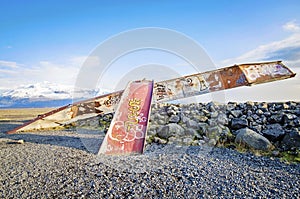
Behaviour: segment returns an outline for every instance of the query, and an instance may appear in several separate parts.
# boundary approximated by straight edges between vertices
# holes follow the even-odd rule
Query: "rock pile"
[[[287,151],[300,151],[300,102],[279,102],[275,103],[257,102],[249,102],[241,103],[231,102],[224,104],[213,102],[208,103],[182,104],[156,104],[152,105],[150,120],[147,135],[147,143],[171,144],[184,145],[201,145],[238,147],[238,146],[267,151],[273,150],[278,152]],[[93,128],[98,125],[97,128],[105,132],[109,126],[114,114],[108,114],[103,116],[77,122],[76,126],[81,126]]]
[[[257,102],[252,102],[240,103],[230,102],[226,104],[221,104],[214,102],[209,103],[187,104],[156,104],[152,106],[149,129],[148,128],[147,142],[150,143],[154,142],[163,144],[168,143],[173,143],[183,145],[202,145],[206,144],[213,145],[223,145],[227,143],[233,143],[246,146],[252,148],[266,151],[275,148],[282,151],[291,150],[299,150],[300,146],[300,103],[294,102],[275,103]]]

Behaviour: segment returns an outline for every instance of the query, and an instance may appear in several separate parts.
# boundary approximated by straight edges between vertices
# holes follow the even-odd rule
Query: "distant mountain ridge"
[[[72,103],[74,101],[90,98],[104,93],[106,92],[101,92],[101,93],[97,90],[82,89],[74,91],[74,87],[72,86],[61,85],[44,81],[46,82],[35,83],[37,84],[22,85],[14,89],[3,91],[0,95],[0,108],[33,108],[52,107],[56,107],[61,106]]]

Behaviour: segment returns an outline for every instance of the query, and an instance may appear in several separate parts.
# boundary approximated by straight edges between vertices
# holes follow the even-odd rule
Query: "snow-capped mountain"
[[[106,92],[99,92],[99,90],[83,89],[76,89],[74,92],[74,87],[72,86],[61,85],[53,83],[48,82],[44,82],[27,85],[22,85],[14,89],[3,91],[0,95],[0,108],[26,107],[45,107],[60,106],[71,103],[75,100],[76,101],[81,99],[85,99],[93,97],[104,93]]]
[[[75,95],[74,94],[74,88],[73,86],[61,85],[45,81],[45,82],[27,85],[22,85],[14,89],[3,92],[1,96],[3,97],[20,98],[29,98],[33,100],[36,99],[53,99],[57,100],[62,99],[71,99],[75,96],[76,96],[76,98],[81,98],[90,97],[98,93],[99,92],[98,90],[76,89],[76,91]]]
[[[68,86],[55,84],[48,82],[41,82],[43,83],[39,83],[27,85],[21,85],[21,86],[11,90],[7,91],[2,94],[2,97],[21,98],[26,98],[37,99],[41,98],[54,99],[63,99],[72,98],[72,94],[71,93],[73,89],[72,88]]]

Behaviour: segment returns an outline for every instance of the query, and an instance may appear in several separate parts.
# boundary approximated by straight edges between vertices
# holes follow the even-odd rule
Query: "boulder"
[[[258,104],[258,108],[262,110],[263,112],[267,112],[268,110],[268,103],[266,102],[262,102]]]
[[[209,102],[206,106],[207,110],[210,110],[208,111],[212,112],[216,111],[216,106],[219,104],[215,102]]]
[[[285,148],[290,149],[295,147],[299,148],[300,146],[300,132],[299,130],[295,128],[296,129],[294,129],[290,132],[285,135],[282,141],[282,144]]]
[[[171,136],[170,138],[169,136],[168,143],[169,144],[183,145],[182,144],[182,138],[181,137]]]
[[[273,142],[281,140],[285,134],[285,132],[281,125],[277,123],[273,124],[271,124],[266,126],[266,129],[262,131],[263,135],[271,141],[273,141]]]
[[[180,121],[180,117],[177,115],[172,115],[171,117],[170,115],[169,122],[170,123],[178,123]]]
[[[237,107],[237,103],[235,102],[228,102],[226,106],[226,110],[229,111],[233,110]]]
[[[246,108],[246,104],[242,103],[239,103],[238,105],[240,109],[245,109]]]
[[[215,146],[217,144],[217,140],[213,139],[210,139],[207,144],[210,146]]]
[[[262,134],[261,131],[262,133],[263,126],[258,124],[256,125],[252,125],[251,128],[253,130],[256,132],[260,133],[258,134]]]
[[[181,144],[184,145],[191,145],[193,142],[194,141],[191,137],[187,136],[188,137],[183,137],[181,140]]]
[[[197,138],[201,138],[201,136],[197,130],[190,128],[185,129],[185,133],[184,131],[185,136],[189,136],[193,138],[196,137]]]
[[[260,109],[258,109],[257,111],[256,109],[256,114],[259,115],[263,115],[264,113],[264,111]]]
[[[173,115],[177,115],[180,111],[180,110],[177,106],[173,105],[171,105],[167,107],[166,110],[166,111],[169,116]]]
[[[212,127],[208,127],[206,135],[209,139],[213,139],[217,141],[218,141],[221,136],[223,132],[222,128],[221,128],[218,126],[214,126]]]
[[[208,119],[209,118],[203,115],[200,115],[196,117],[199,121],[200,122],[206,122]]]
[[[274,115],[271,115],[268,120],[269,123],[281,123],[282,121],[283,115],[281,112]]]
[[[157,134],[160,138],[165,139],[167,139],[172,136],[180,136],[184,135],[184,128],[179,125],[175,123],[171,123],[169,124],[168,124],[164,126],[162,126],[157,129]]]
[[[230,111],[230,113],[233,117],[237,118],[241,116],[243,114],[241,110],[234,110]]]
[[[193,120],[189,119],[186,123],[186,125],[188,128],[199,129],[199,126],[197,122]]]
[[[295,115],[298,115],[296,116],[300,117],[300,109],[298,109],[294,111]]]
[[[283,122],[284,126],[288,127],[288,128],[290,127],[294,127],[298,126],[299,122],[299,117],[298,119],[297,115],[293,114],[291,114],[287,113],[289,114],[284,114],[283,117]]]
[[[209,126],[207,123],[205,123],[202,122],[198,124],[199,128],[199,130],[198,130],[200,134],[201,135],[205,135],[207,132],[207,130]]]
[[[244,128],[237,131],[237,135],[235,141],[235,143],[240,144],[244,144],[249,147],[259,150],[263,150],[266,151],[271,149],[272,148],[272,144],[271,143],[268,139],[252,130],[248,128]]]
[[[232,133],[228,127],[224,126],[220,127],[222,128],[221,138],[220,136],[219,141],[224,142],[222,143],[233,140],[234,138],[233,134]]]
[[[153,140],[155,143],[162,144],[166,144],[167,142],[167,140],[159,138],[160,137],[154,137]]]
[[[151,123],[156,124],[163,125],[167,123],[168,121],[168,116],[166,115],[162,115],[159,113],[155,111],[152,111],[152,113],[150,117]]]
[[[255,103],[251,101],[247,101],[246,103],[246,107],[250,109],[255,106]]]
[[[263,115],[267,117],[270,117],[272,114],[270,112],[266,111],[266,113],[265,111]]]
[[[291,120],[293,120],[297,118],[297,115],[292,114],[288,113],[286,114],[284,114],[283,117],[284,122]]]
[[[226,114],[222,113],[221,112],[218,116],[217,120],[219,124],[224,125],[228,125],[228,119]]]
[[[218,123],[216,119],[209,119],[207,122],[208,125],[211,126],[217,126]]]
[[[248,122],[247,119],[239,118],[233,118],[231,121],[231,128],[235,130],[243,128],[248,126]]]
[[[157,125],[152,124],[150,125],[149,126],[147,131],[147,135],[150,136],[155,136],[157,132],[158,131],[156,131],[159,126]]]
[[[218,113],[217,111],[213,111],[215,112],[211,112],[210,117],[213,118],[217,118],[219,114]]]
[[[181,121],[185,124],[191,119],[183,114],[181,116]]]

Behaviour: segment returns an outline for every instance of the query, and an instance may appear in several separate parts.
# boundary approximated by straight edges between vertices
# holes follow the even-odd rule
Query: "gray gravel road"
[[[77,134],[71,131],[51,131],[14,135],[8,135],[0,134],[0,194],[1,198],[300,198],[300,165],[288,165],[277,160],[264,157],[257,157],[250,154],[242,154],[229,149],[202,147],[181,147],[173,145],[148,145],[144,155],[126,157],[118,156],[99,156],[94,154],[97,150],[103,135],[99,135],[91,131],[87,131],[83,134]],[[25,144],[17,144],[12,140],[25,139]]]

